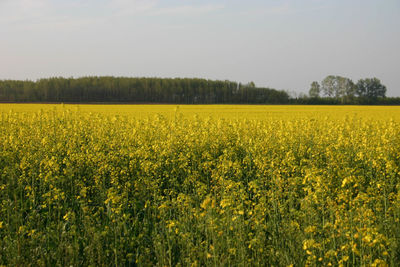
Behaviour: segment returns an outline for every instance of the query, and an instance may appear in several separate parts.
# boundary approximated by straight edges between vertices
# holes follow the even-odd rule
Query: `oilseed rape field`
[[[1,104],[0,110],[0,265],[11,266],[398,266],[400,260],[400,107],[332,106],[240,106],[108,105],[39,105]]]

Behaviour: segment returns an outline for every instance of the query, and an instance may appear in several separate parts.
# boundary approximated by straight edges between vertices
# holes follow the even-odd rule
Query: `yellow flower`
[[[203,209],[207,209],[208,205],[212,202],[212,198],[211,200],[210,196],[207,196],[201,204],[200,207]]]
[[[316,226],[309,226],[305,228],[305,232],[308,233],[312,233],[316,231]]]
[[[371,242],[372,238],[371,235],[368,234],[363,237],[363,241],[368,243]]]

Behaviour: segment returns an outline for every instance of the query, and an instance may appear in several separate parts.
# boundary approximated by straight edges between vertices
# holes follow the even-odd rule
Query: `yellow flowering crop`
[[[399,107],[321,106],[244,106],[223,105],[207,106],[108,105],[17,105],[1,104],[0,112],[0,265],[13,266],[320,266],[396,266],[400,260],[400,111]]]

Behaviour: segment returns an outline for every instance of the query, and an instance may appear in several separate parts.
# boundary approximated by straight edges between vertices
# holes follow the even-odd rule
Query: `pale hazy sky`
[[[388,87],[388,96],[400,96],[400,0],[192,0],[0,0],[0,79],[34,79],[53,76],[76,77],[91,75],[99,75],[161,77],[195,77],[243,82],[255,81],[256,85],[299,92],[307,92],[311,81],[320,81],[329,74],[348,77],[356,81],[360,78],[377,77]]]

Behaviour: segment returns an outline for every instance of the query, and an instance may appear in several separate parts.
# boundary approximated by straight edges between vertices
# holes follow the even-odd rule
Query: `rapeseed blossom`
[[[237,106],[242,112],[226,111],[231,107],[212,106],[208,108],[197,106],[168,107],[152,106],[117,107],[115,112],[105,112],[98,107],[83,106],[78,109],[67,105],[52,109],[42,105],[43,110],[21,110],[22,106],[13,106],[17,111],[1,111],[0,122],[0,265],[35,265],[90,266],[94,265],[183,266],[237,266],[394,266],[400,261],[398,250],[400,231],[400,109],[396,107],[293,107]]]

